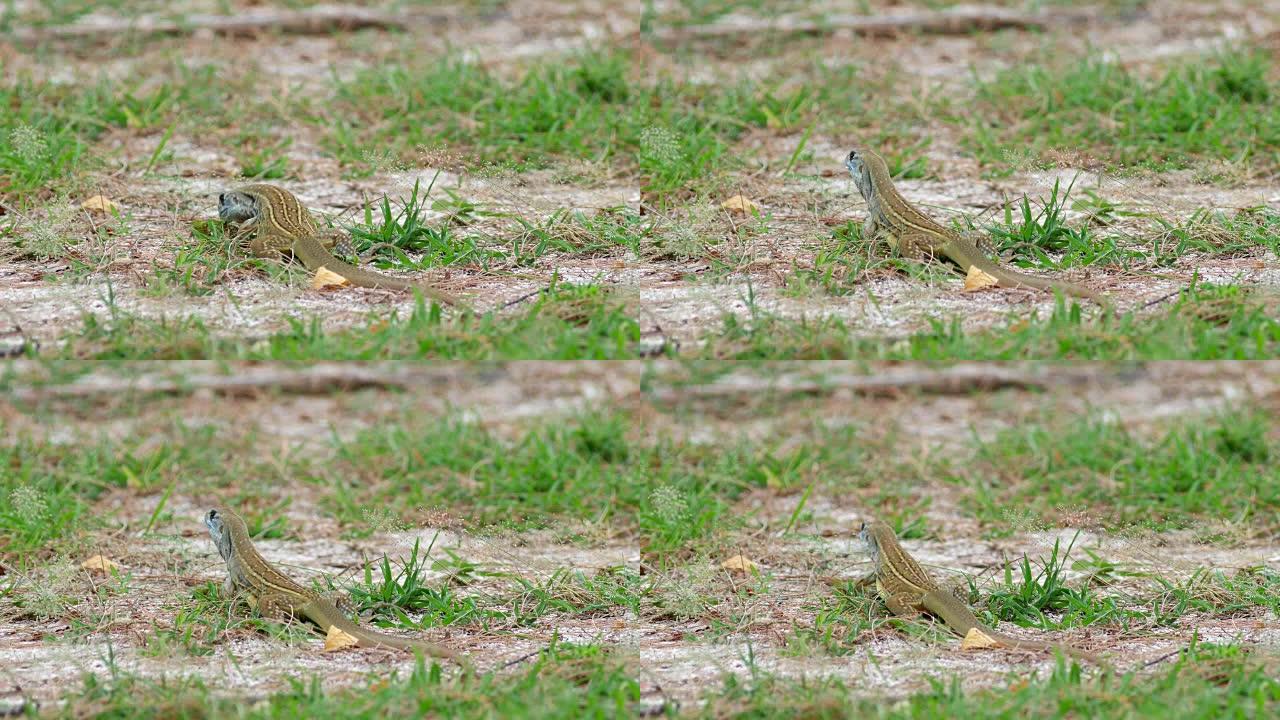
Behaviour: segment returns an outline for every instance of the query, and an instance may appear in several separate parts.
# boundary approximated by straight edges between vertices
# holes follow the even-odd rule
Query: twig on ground
[[[1180,648],[1165,654],[1145,663],[1140,667],[1143,669],[1158,664],[1172,657],[1179,655],[1184,650]]]
[[[1168,299],[1176,296],[1182,292],[1182,288],[1178,288],[1178,289],[1160,296],[1139,306],[1136,310],[1143,310],[1154,305],[1161,303]]]
[[[875,16],[831,15],[821,19],[786,17],[658,29],[654,34],[657,39],[674,40],[744,34],[788,32],[801,33],[828,33],[839,30],[848,30],[861,35],[882,36],[913,32],[932,34],[962,34],[1003,29],[1020,29],[1043,30],[1052,26],[1085,22],[1095,17],[1094,13],[1081,10],[1026,13],[991,7],[977,7],[935,12],[888,14]]]
[[[63,398],[74,398],[131,393],[182,394],[203,390],[229,396],[245,396],[267,391],[300,394],[326,394],[372,388],[408,389],[421,386],[430,379],[430,374],[383,368],[368,368],[357,366],[321,366],[298,370],[267,368],[245,368],[235,374],[193,373],[182,376],[165,375],[105,376],[90,376],[69,384],[13,388],[8,394],[10,398],[25,402]]]
[[[505,303],[498,308],[500,309],[506,309],[506,308],[520,303],[545,291],[550,289],[551,286],[546,286],[524,294],[512,300]]]
[[[649,394],[654,402],[672,402],[681,400],[767,392],[805,394],[827,393],[842,390],[869,396],[898,396],[908,391],[946,395],[967,394],[1004,389],[1043,390],[1055,385],[1074,384],[1102,379],[1110,374],[1106,368],[1050,368],[1042,370],[1007,369],[996,366],[960,366],[937,371],[912,371],[867,375],[833,374],[814,379],[781,378],[776,380],[753,376],[706,384],[657,388]]]
[[[242,36],[268,32],[295,34],[327,34],[332,32],[364,29],[405,30],[417,24],[425,25],[446,19],[432,14],[390,14],[367,8],[343,6],[319,6],[297,11],[272,9],[248,10],[236,15],[191,14],[180,20],[157,19],[153,17],[113,20],[89,24],[77,24],[36,28],[21,28],[9,34],[7,38],[26,43],[54,40],[72,40],[138,34],[182,35],[207,30],[221,35]]]

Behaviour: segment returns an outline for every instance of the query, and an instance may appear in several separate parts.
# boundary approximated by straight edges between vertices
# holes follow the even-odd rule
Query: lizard
[[[870,243],[882,234],[892,247],[906,258],[915,259],[940,255],[950,259],[968,273],[973,267],[993,277],[999,287],[1029,287],[1044,290],[1057,290],[1063,293],[1093,300],[1105,308],[1111,308],[1111,303],[1105,295],[1076,284],[1019,272],[1002,266],[987,258],[975,243],[944,227],[907,202],[895,188],[886,162],[878,153],[866,148],[854,148],[848,155],[845,164],[868,207],[868,214],[863,226],[862,237]]]
[[[336,246],[341,254],[349,254],[349,242],[336,240],[331,234],[323,233],[310,213],[292,193],[275,185],[260,183],[244,186],[219,194],[219,218],[234,229],[242,239],[247,239],[250,252],[257,257],[276,257],[289,252],[313,272],[323,267],[345,278],[356,286],[385,288],[397,290],[417,288],[426,296],[448,305],[459,306],[458,299],[442,291],[380,273],[359,268],[334,256],[330,249]]]
[[[247,596],[250,606],[256,608],[263,616],[276,618],[301,615],[317,624],[327,634],[332,626],[355,638],[358,647],[385,647],[408,650],[421,650],[424,654],[452,660],[465,668],[471,667],[466,657],[444,646],[415,639],[398,637],[360,627],[346,617],[334,603],[295,582],[276,569],[258,553],[250,538],[246,523],[237,513],[222,505],[217,505],[204,514],[204,522],[219,553],[227,565],[228,575],[223,591],[229,596],[240,590]]]
[[[865,543],[875,568],[860,584],[874,584],[878,595],[894,615],[916,615],[924,610],[942,619],[951,630],[964,638],[974,628],[996,642],[997,646],[1014,649],[1037,650],[1059,650],[1071,656],[1100,665],[1106,664],[1096,655],[1064,644],[1022,639],[1000,633],[980,622],[966,604],[953,594],[942,589],[915,559],[911,557],[901,545],[891,527],[882,521],[874,520],[862,524],[858,538]]]

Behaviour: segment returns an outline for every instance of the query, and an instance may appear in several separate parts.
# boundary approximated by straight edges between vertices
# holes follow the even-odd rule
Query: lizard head
[[[871,174],[867,164],[867,151],[861,148],[854,147],[849,153],[845,160],[845,164],[855,184],[864,198],[868,197],[872,190],[871,183]]]
[[[868,552],[874,562],[878,563],[880,551],[880,538],[885,537],[892,539],[895,535],[891,527],[885,522],[878,520],[863,521],[857,537],[866,545]]]
[[[239,224],[255,219],[260,213],[259,199],[255,194],[239,190],[233,190],[219,194],[219,217],[224,223]]]
[[[240,518],[223,506],[216,506],[205,513],[203,520],[217,549],[225,561],[232,553],[231,525],[236,522],[244,523]]]
[[[859,177],[862,173],[864,164],[861,148],[854,148],[849,153],[845,162],[846,167],[855,178]]]

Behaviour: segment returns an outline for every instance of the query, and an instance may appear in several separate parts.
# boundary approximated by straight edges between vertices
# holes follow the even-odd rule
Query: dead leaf
[[[311,288],[317,290],[332,287],[342,287],[350,285],[350,281],[343,276],[327,269],[327,267],[322,266],[317,271],[311,282]]]
[[[998,642],[986,634],[976,627],[970,629],[963,639],[961,645],[961,650],[968,650],[989,648],[998,646]]]
[[[119,569],[119,564],[101,555],[95,555],[81,563],[81,568],[91,572],[107,574],[114,570]]]
[[[332,652],[356,646],[359,640],[350,634],[340,629],[335,625],[331,625],[326,636],[324,645],[323,652]]]
[[[118,205],[111,200],[101,195],[96,195],[87,199],[81,203],[81,207],[88,211],[105,215],[113,213],[118,210]]]
[[[995,286],[998,284],[998,279],[973,265],[971,266],[965,279],[963,291],[968,292],[976,291]]]
[[[736,555],[720,563],[722,568],[732,573],[746,574],[757,572],[759,568],[755,562],[741,555]]]
[[[744,196],[740,195],[735,195],[721,203],[721,207],[732,212],[736,212],[745,215],[758,213],[759,209],[757,204]]]

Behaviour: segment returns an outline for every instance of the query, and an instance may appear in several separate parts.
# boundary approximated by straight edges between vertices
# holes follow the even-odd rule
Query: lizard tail
[[[1077,284],[1032,275],[1001,266],[985,257],[975,247],[972,251],[967,247],[957,247],[954,243],[944,249],[945,254],[960,266],[967,273],[972,266],[996,278],[998,287],[1029,287],[1050,291],[1057,290],[1065,294],[1092,300],[1105,308],[1111,308],[1112,304],[1106,295]]]
[[[388,647],[406,650],[419,650],[426,655],[447,659],[467,668],[471,667],[470,663],[464,655],[444,646],[415,639],[399,637],[361,627],[343,617],[326,617],[324,622],[320,623],[323,627],[326,623],[357,639],[356,646],[365,648]],[[326,633],[329,627],[324,627]]]
[[[450,306],[460,306],[458,299],[442,291],[398,278],[362,269],[335,257],[315,238],[308,237],[296,240],[293,245],[293,253],[312,272],[324,267],[348,280],[353,285],[364,287],[400,290],[416,288],[428,297]]]

